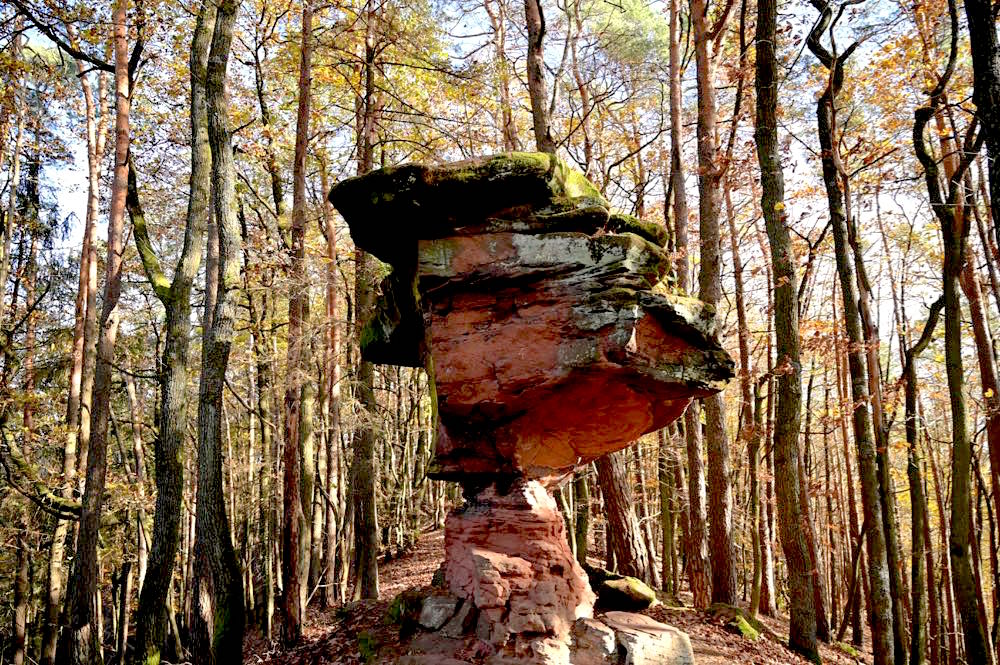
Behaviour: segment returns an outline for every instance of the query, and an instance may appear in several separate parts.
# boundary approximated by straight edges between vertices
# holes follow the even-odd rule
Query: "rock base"
[[[660,623],[644,615],[622,612],[612,612],[593,618],[578,618],[566,639],[546,636],[515,635],[500,647],[476,636],[471,626],[463,633],[450,632],[446,626],[462,622],[470,605],[452,597],[452,603],[459,608],[443,629],[419,634],[412,642],[410,652],[397,661],[398,665],[466,665],[472,663],[485,663],[489,665],[695,665],[693,651],[687,634],[671,626]],[[444,604],[439,595],[430,605],[436,610]]]
[[[482,640],[499,648],[528,639],[532,643],[550,638],[565,644],[577,619],[591,616],[595,600],[586,576],[569,547],[563,520],[553,499],[538,481],[517,480],[509,489],[491,485],[448,516],[445,528],[445,579],[451,593],[474,607],[478,614],[476,633]]]
[[[509,487],[490,486],[479,491],[463,508],[453,511],[446,520],[444,577],[445,589],[425,598],[419,616],[420,633],[412,640],[410,653],[398,661],[403,665],[454,665],[458,663],[487,663],[495,665],[692,665],[694,661],[687,634],[638,614],[611,612],[592,619],[595,599],[586,575],[570,550],[561,513],[546,489],[539,481],[519,479]]]

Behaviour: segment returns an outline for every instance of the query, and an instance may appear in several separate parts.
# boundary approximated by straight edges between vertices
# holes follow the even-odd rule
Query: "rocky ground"
[[[284,651],[255,635],[248,637],[244,651],[244,664],[299,665],[362,665],[372,663],[392,664],[398,656],[407,653],[410,637],[400,637],[398,626],[386,620],[392,599],[404,591],[428,586],[443,557],[443,531],[437,531],[424,536],[412,550],[404,556],[384,563],[380,568],[381,598],[377,601],[362,602],[322,611],[309,610],[304,643],[294,650]],[[698,665],[804,665],[806,661],[787,650],[779,641],[787,629],[787,618],[764,619],[765,626],[774,634],[751,641],[727,627],[725,618],[689,609],[660,605],[644,612],[657,620],[675,626],[689,634]],[[834,645],[821,645],[823,663],[843,665],[872,662],[871,654],[863,650],[858,660]],[[469,652],[469,662],[476,662],[476,654]]]

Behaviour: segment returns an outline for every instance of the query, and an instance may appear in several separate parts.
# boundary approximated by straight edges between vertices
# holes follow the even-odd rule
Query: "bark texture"
[[[93,425],[86,469],[86,481],[66,614],[68,619],[66,662],[81,665],[103,662],[99,621],[99,600],[97,583],[100,578],[97,550],[106,479],[112,372],[120,315],[117,305],[120,296],[123,247],[123,231],[127,189],[130,130],[129,122],[130,102],[129,57],[127,35],[127,0],[117,0],[113,16],[113,38],[115,69],[115,157],[111,204],[109,215],[104,299],[102,309],[94,381]]]
[[[713,60],[711,52],[714,29],[709,25],[706,0],[691,0],[690,7],[697,70],[698,108],[699,224],[700,242],[699,299],[714,306],[721,298],[720,256],[721,250],[719,222],[722,202],[722,181],[724,170],[717,142],[716,97]],[[704,437],[708,456],[709,538],[711,545],[711,601],[734,605],[737,600],[737,585],[732,534],[732,492],[730,480],[731,466],[728,437],[725,431],[725,412],[721,393],[701,400],[705,415]]]
[[[776,33],[777,4],[775,0],[759,0],[757,9],[756,58],[756,147],[761,174],[762,208],[770,244],[774,291],[774,320],[777,356],[777,400],[775,416],[774,451],[775,487],[779,516],[778,525],[788,570],[789,608],[790,614],[789,647],[814,662],[819,662],[813,571],[815,566],[807,540],[807,513],[799,498],[807,500],[799,485],[799,434],[801,407],[801,368],[798,317],[798,282],[783,198],[784,185],[777,140],[778,79]]]
[[[135,229],[134,238],[148,278],[166,310],[165,346],[160,363],[158,379],[160,386],[159,432],[154,442],[157,493],[151,552],[136,614],[136,636],[130,662],[145,665],[156,665],[160,660],[168,629],[168,598],[177,554],[184,484],[183,452],[189,421],[187,387],[191,323],[191,290],[201,262],[210,201],[211,153],[208,137],[208,119],[205,87],[209,53],[216,16],[215,3],[204,0],[199,11],[190,51],[190,87],[191,171],[184,243],[172,281],[168,283],[160,270],[145,228],[145,218],[139,202],[134,170],[130,174],[129,210]]]
[[[222,464],[223,448],[223,391],[231,346],[242,259],[240,227],[237,217],[235,190],[235,172],[225,89],[228,61],[239,0],[223,0],[217,8],[206,77],[206,100],[208,120],[208,137],[212,158],[212,181],[214,192],[214,216],[218,237],[219,253],[217,291],[211,325],[206,328],[203,346],[198,418],[198,473],[195,542],[195,572],[193,646],[196,662],[212,665],[228,661],[233,653],[241,653],[245,621],[242,576],[232,543],[223,490]]]

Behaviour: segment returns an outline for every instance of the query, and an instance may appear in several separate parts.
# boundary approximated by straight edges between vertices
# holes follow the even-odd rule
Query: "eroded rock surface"
[[[567,637],[577,618],[591,615],[595,597],[568,544],[563,520],[551,495],[536,481],[520,480],[504,495],[495,486],[485,489],[461,509],[452,512],[447,518],[445,540],[446,568],[445,575],[452,593],[473,603],[480,613],[478,633],[481,638],[500,645],[524,635],[551,635],[561,638]]]
[[[564,523],[547,489],[581,466],[677,419],[691,399],[716,393],[732,374],[733,363],[714,336],[713,310],[673,289],[664,229],[614,211],[588,179],[551,154],[514,153],[442,165],[402,165],[340,182],[329,198],[345,218],[357,246],[391,264],[392,272],[382,283],[377,313],[362,333],[362,354],[373,362],[426,367],[431,380],[436,411],[435,459],[428,476],[461,481],[468,503],[448,515],[444,583],[459,602],[438,599],[425,606],[420,624],[437,630],[439,644],[475,642],[493,651],[492,662],[569,664],[577,621],[592,616],[595,596],[567,544]],[[630,658],[629,663],[646,663],[659,648],[649,625],[619,618],[614,651],[599,658]],[[607,646],[608,633],[593,625],[587,634],[598,651]]]

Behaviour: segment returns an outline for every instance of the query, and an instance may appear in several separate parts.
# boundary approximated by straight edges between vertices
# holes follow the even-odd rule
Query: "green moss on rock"
[[[392,601],[387,610],[385,619],[388,624],[398,627],[401,636],[413,635],[419,624],[419,619],[424,600],[428,594],[424,591],[419,589],[410,589],[399,594]]]
[[[658,224],[643,221],[633,216],[622,213],[611,213],[607,229],[614,233],[633,233],[655,244],[659,247],[664,247],[667,243],[668,238],[666,229]]]
[[[736,615],[727,625],[734,631],[750,641],[756,641],[760,636],[760,632],[753,627],[743,615]]]
[[[378,170],[342,181],[332,188],[329,199],[347,221],[356,244],[381,259],[393,264],[414,254],[416,239],[443,237],[466,225],[479,223],[497,212],[521,206],[541,209],[561,200],[586,198],[589,206],[610,207],[599,190],[581,173],[555,156],[542,153],[509,153],[439,165],[408,164]],[[557,216],[556,222],[566,222]]]
[[[855,648],[851,645],[841,641],[839,641],[834,644],[836,648],[849,656],[857,660],[861,660],[861,653]]]

